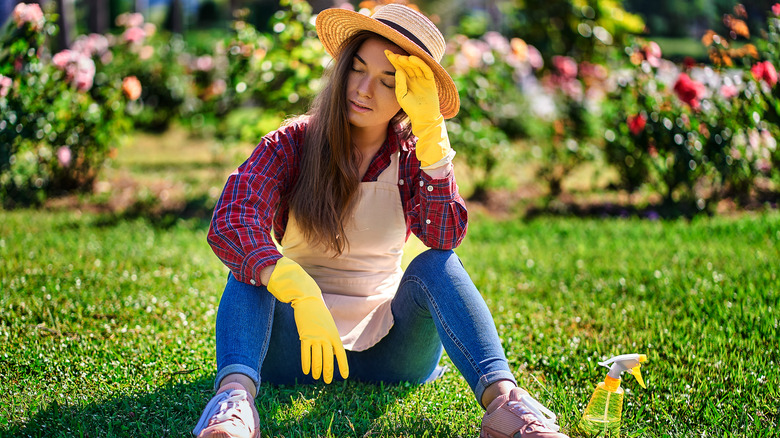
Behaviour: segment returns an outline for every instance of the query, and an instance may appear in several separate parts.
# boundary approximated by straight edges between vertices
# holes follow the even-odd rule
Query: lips
[[[353,100],[350,100],[350,103],[353,109],[360,112],[365,112],[373,110],[369,107]]]

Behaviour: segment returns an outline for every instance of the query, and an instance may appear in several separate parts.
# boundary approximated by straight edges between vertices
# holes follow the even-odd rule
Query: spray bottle
[[[641,363],[647,361],[647,356],[643,354],[626,354],[613,357],[598,364],[610,369],[604,381],[598,383],[584,412],[578,427],[581,432],[590,435],[597,435],[601,437],[619,437],[623,405],[624,391],[620,386],[620,377],[623,372],[630,371],[642,387],[646,388],[640,372]]]

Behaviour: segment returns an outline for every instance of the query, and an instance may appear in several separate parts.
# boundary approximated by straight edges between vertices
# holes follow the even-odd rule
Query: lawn
[[[780,332],[780,277],[780,212],[773,211],[688,220],[654,221],[631,218],[584,219],[552,217],[500,220],[475,212],[467,238],[457,251],[492,311],[514,373],[523,386],[555,412],[564,431],[572,434],[594,386],[607,372],[595,362],[622,353],[646,353],[650,360],[641,368],[648,388],[643,390],[629,374],[625,376],[624,436],[778,436],[780,432]],[[207,219],[197,214],[185,219],[159,221],[137,214],[59,208],[0,212],[0,436],[152,436],[187,436],[209,398],[215,369],[213,329],[219,300],[227,272],[206,244]],[[430,385],[373,386],[349,381],[334,385],[262,387],[257,399],[264,436],[406,436],[477,437],[482,413],[460,374],[453,370]],[[183,168],[145,161],[143,153],[127,151],[113,175],[127,172],[165,179],[168,171],[179,175]],[[226,174],[224,159],[206,154],[204,163],[186,167],[187,178],[218,181]],[[196,182],[187,194],[200,196]],[[208,194],[202,204],[213,202]]]

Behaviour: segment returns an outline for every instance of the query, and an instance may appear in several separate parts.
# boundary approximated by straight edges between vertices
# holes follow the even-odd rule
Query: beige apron
[[[358,199],[351,222],[344,227],[349,244],[341,256],[335,258],[320,245],[311,245],[305,241],[296,221],[291,213],[281,244],[283,254],[301,265],[308,274],[312,276],[322,290],[323,298],[333,317],[345,348],[354,351],[362,351],[374,345],[388,333],[393,324],[393,318],[390,307],[391,301],[396,292],[403,273],[401,265],[403,247],[406,239],[406,221],[399,194],[398,183],[399,153],[391,155],[391,164],[379,176],[377,181],[359,183]]]

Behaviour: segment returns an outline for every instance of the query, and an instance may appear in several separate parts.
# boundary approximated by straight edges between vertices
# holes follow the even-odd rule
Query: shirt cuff
[[[283,256],[275,251],[270,251],[265,248],[260,248],[251,252],[245,257],[240,269],[240,273],[233,273],[238,281],[256,286],[261,286],[260,274],[263,268],[275,264]]]
[[[446,177],[439,179],[435,179],[424,171],[420,173],[420,178],[418,182],[420,196],[424,199],[430,202],[450,202],[454,200],[458,192],[458,187],[451,171]]]

